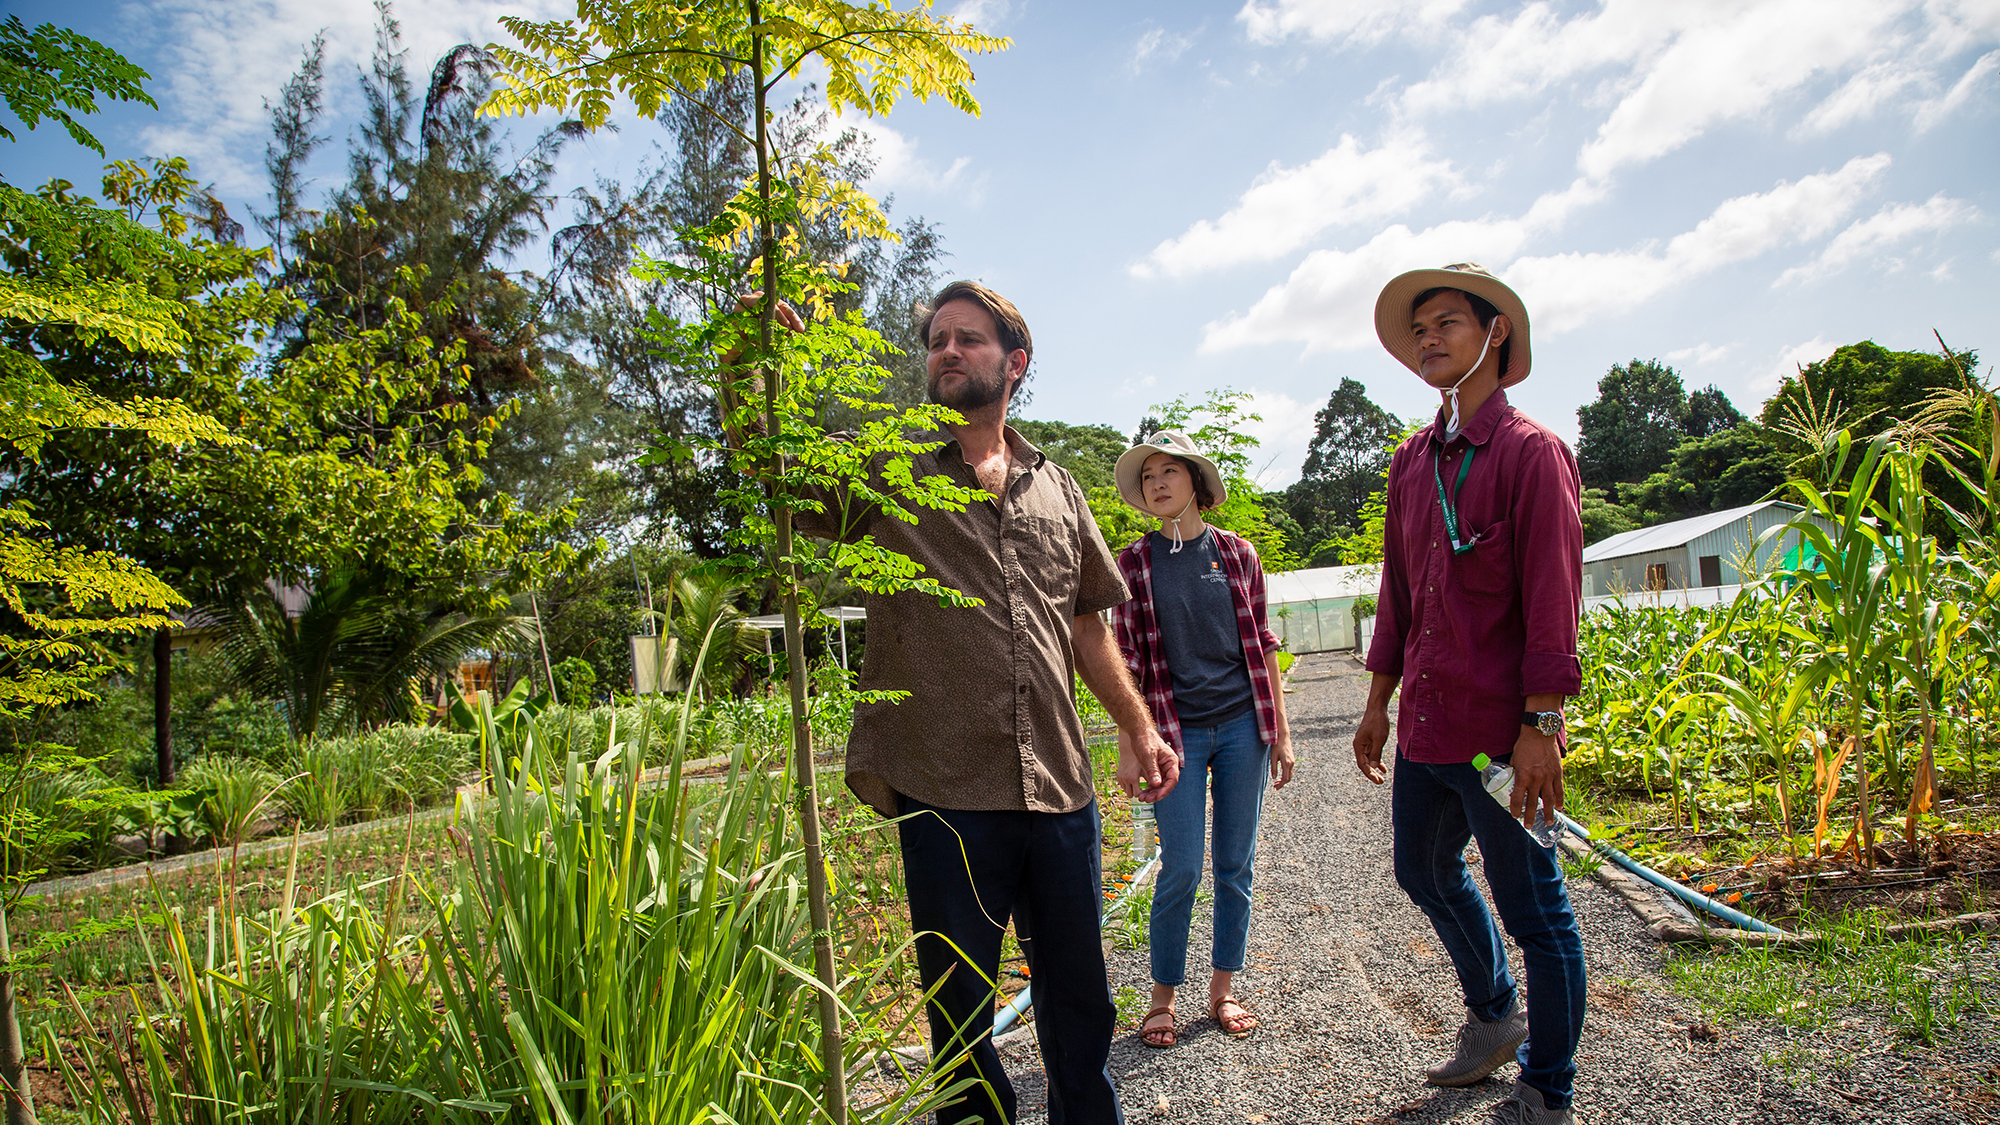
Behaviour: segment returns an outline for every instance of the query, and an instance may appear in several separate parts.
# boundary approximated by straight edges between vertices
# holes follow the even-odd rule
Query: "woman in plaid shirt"
[[[1263,569],[1254,548],[1240,536],[1205,524],[1201,513],[1226,501],[1227,490],[1215,465],[1181,432],[1164,430],[1122,455],[1115,472],[1122,497],[1137,509],[1161,520],[1161,528],[1128,547],[1116,560],[1133,596],[1112,611],[1117,640],[1164,739],[1182,755],[1181,779],[1154,807],[1163,858],[1150,916],[1153,999],[1140,1036],[1149,1047],[1170,1047],[1178,1041],[1173,999],[1185,976],[1186,949],[1196,889],[1201,877],[1209,790],[1213,788],[1214,937],[1208,1011],[1224,1034],[1246,1036],[1260,1023],[1231,993],[1232,978],[1245,964],[1255,846],[1267,775],[1281,789],[1291,778],[1294,761],[1280,689],[1276,637],[1267,625]],[[1120,775],[1120,786],[1136,797],[1140,779]]]

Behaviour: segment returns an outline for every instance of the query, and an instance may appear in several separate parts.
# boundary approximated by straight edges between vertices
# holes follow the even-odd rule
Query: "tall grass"
[[[173,911],[149,934],[150,981],[125,992],[130,1017],[76,1036],[74,1056],[44,1034],[88,1121],[233,1122],[813,1122],[830,1116],[820,1101],[819,1018],[800,838],[789,771],[738,750],[720,782],[682,782],[678,753],[663,785],[640,781],[653,731],[606,731],[553,716],[528,722],[512,769],[450,831],[460,859],[433,880],[412,871],[301,903],[295,863],[277,908],[242,912],[228,886],[199,915]],[[841,925],[851,972],[835,991],[850,1037],[847,1065],[858,1078],[856,1116],[865,1121],[909,1121],[958,1090],[935,1090],[920,1073],[875,1070],[876,1051],[904,1037],[922,1005],[881,986],[902,950],[869,950],[867,927]],[[863,916],[865,883],[848,883],[836,918]],[[363,891],[386,886],[391,893],[375,908]]]

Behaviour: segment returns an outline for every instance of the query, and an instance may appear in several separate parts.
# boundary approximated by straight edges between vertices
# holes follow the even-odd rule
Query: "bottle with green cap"
[[[1480,753],[1472,761],[1472,767],[1480,772],[1483,788],[1504,807],[1511,807],[1511,798],[1515,783],[1515,774],[1511,766],[1494,763],[1487,754]],[[1549,810],[1543,809],[1537,814],[1537,822],[1533,827],[1523,826],[1539,845],[1545,848],[1554,848],[1563,830],[1559,823],[1551,823]]]

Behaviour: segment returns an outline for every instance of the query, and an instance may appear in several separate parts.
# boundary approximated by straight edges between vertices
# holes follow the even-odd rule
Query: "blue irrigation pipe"
[[[1117,911],[1128,906],[1130,899],[1159,865],[1161,856],[1159,843],[1155,832],[1154,846],[1149,856],[1126,887],[1100,914],[1100,927]],[[995,1016],[992,1037],[997,1038],[1025,1016],[1032,1003],[1032,982],[1011,998]]]
[[[1689,905],[1746,930],[1783,936],[1784,931],[1689,888],[1639,863],[1607,842],[1593,838],[1588,830],[1574,820],[1559,812],[1556,817],[1563,828],[1589,844],[1591,848],[1633,874],[1667,891]]]

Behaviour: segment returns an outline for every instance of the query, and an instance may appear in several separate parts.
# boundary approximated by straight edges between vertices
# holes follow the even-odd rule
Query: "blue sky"
[[[1955,347],[2000,348],[2000,143],[2000,0],[1629,0],[1480,3],[1473,0],[1262,0],[1209,4],[972,0],[951,9],[1015,44],[976,63],[982,118],[915,103],[865,127],[876,137],[877,191],[941,225],[954,274],[983,278],[1020,304],[1037,338],[1033,416],[1132,428],[1148,404],[1225,385],[1256,393],[1270,486],[1295,477],[1318,404],[1347,375],[1397,413],[1428,414],[1436,400],[1374,342],[1370,317],[1379,286],[1403,268],[1478,260],[1522,291],[1533,323],[1534,373],[1513,401],[1566,436],[1608,365],[1638,357],[1668,359],[1692,388],[1714,383],[1751,412],[1796,365],[1863,338],[1901,349],[1934,348],[1933,328]],[[242,213],[263,203],[264,110],[315,30],[327,30],[334,135],[345,135],[357,106],[352,77],[371,46],[372,8],[363,0],[155,0],[145,3],[10,3],[30,25],[53,20],[105,41],[152,71],[160,112],[118,106],[96,120],[113,156],[184,154]],[[455,42],[499,39],[499,14],[563,15],[558,0],[402,0],[413,75]],[[659,136],[646,122],[629,121],[568,150],[564,186],[633,173]],[[98,162],[45,125],[8,153],[7,178],[31,186],[55,174],[94,187]],[[332,145],[313,170],[324,188],[340,178]]]

